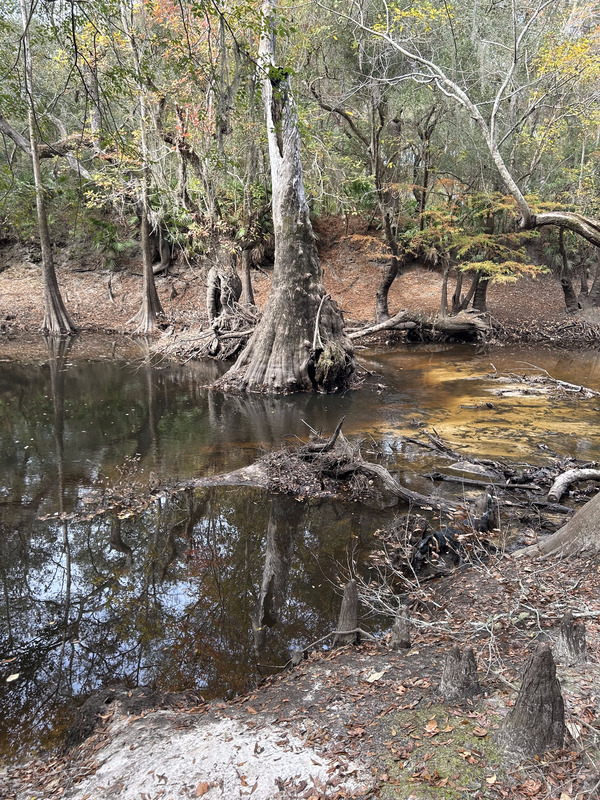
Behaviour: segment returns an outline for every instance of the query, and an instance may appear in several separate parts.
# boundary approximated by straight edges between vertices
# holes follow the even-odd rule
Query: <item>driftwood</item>
[[[537,371],[535,375],[519,373],[498,373],[497,371],[489,375],[490,378],[496,379],[505,383],[522,384],[526,384],[531,387],[535,387],[539,393],[548,393],[550,389],[561,390],[566,393],[578,394],[588,398],[600,396],[600,392],[589,387],[582,385],[575,384],[552,377],[548,371],[534,364],[527,362],[518,362]],[[497,390],[495,393],[500,395],[505,394],[506,390]]]
[[[576,624],[571,611],[567,611],[562,618],[556,643],[554,649],[557,660],[565,666],[572,666],[586,661],[586,641],[585,626],[582,622]]]
[[[554,748],[562,746],[565,732],[564,705],[559,682],[556,677],[556,669],[551,650],[547,644],[541,644],[526,663],[521,686],[515,704],[506,717],[500,731],[499,738],[509,754],[519,758],[533,756]]]
[[[348,332],[348,336],[352,341],[374,333],[384,330],[401,330],[416,327],[417,323],[406,310],[402,310],[389,319],[366,327],[355,331]]]
[[[559,502],[569,489],[572,484],[589,480],[600,481],[600,470],[588,468],[584,469],[570,469],[558,476],[555,480],[547,495],[549,501]]]
[[[491,332],[491,328],[484,315],[472,312],[461,312],[453,316],[443,316],[427,318],[420,314],[416,314],[403,310],[393,317],[380,323],[368,326],[361,329],[349,332],[348,336],[352,341],[374,333],[385,330],[413,330],[418,329],[421,333],[433,336],[437,333],[472,338]]]
[[[480,687],[477,676],[477,669],[473,648],[467,647],[462,653],[457,645],[451,648],[446,657],[439,688],[440,693],[448,702],[464,698],[471,698],[480,693]]]
[[[334,637],[333,643],[333,647],[337,647],[356,643],[358,636],[356,632],[358,620],[358,589],[356,581],[352,579],[345,585],[340,613],[337,626],[337,631]]]

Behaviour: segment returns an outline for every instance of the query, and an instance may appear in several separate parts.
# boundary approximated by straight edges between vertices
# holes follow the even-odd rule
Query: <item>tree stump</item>
[[[538,646],[525,665],[522,682],[515,704],[506,717],[500,731],[499,738],[509,754],[519,757],[527,757],[536,755],[550,749],[562,746],[565,732],[564,705],[559,683],[556,677],[556,668],[550,647],[546,643]]]
[[[408,600],[404,599],[401,601],[395,617],[395,621],[391,631],[390,644],[390,649],[394,650],[409,649],[411,645],[410,640],[410,629],[409,606]]]
[[[457,645],[451,648],[446,657],[439,689],[445,700],[455,700],[465,698],[471,698],[481,692],[477,676],[477,668],[473,649],[469,647],[462,653]]]
[[[337,626],[337,630],[333,642],[334,647],[344,646],[343,645],[356,643],[358,636],[356,630],[358,623],[358,590],[356,581],[352,579],[345,585],[340,613]]]
[[[560,663],[566,666],[571,666],[585,662],[586,658],[586,635],[584,623],[576,624],[571,611],[567,611],[564,615],[561,621],[558,635],[554,649],[555,656]]]

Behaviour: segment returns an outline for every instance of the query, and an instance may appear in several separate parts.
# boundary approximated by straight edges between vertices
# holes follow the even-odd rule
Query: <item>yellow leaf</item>
[[[486,783],[491,786],[495,784],[497,782],[497,778],[496,774],[495,774],[487,778],[486,779]]]
[[[6,680],[7,683],[12,682],[18,679],[20,674],[21,673],[16,673],[9,675],[9,676]]]

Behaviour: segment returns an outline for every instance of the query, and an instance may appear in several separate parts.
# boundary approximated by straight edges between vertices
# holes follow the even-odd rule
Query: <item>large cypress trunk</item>
[[[322,273],[304,191],[297,112],[286,69],[274,65],[276,0],[263,0],[263,12],[266,29],[261,37],[260,62],[263,73],[263,100],[266,112],[272,182],[272,206],[275,242],[275,261],[270,295],[262,318],[247,346],[234,366],[218,384],[223,388],[270,392],[321,391],[329,392],[348,388],[355,366],[352,346],[344,331],[344,323],[339,309],[326,293],[322,283]]]

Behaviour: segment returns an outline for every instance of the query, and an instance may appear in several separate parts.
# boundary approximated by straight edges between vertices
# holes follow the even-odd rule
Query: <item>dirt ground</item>
[[[329,651],[308,649],[306,659],[247,695],[229,703],[219,702],[185,708],[152,710],[100,698],[94,734],[71,750],[0,772],[0,796],[5,800],[29,800],[34,797],[76,800],[153,800],[184,797],[277,799],[302,798],[309,800],[376,797],[402,800],[527,798],[581,800],[597,797],[600,716],[599,665],[600,561],[596,558],[546,564],[501,553],[488,561],[464,565],[453,575],[416,587],[411,594],[411,648],[391,652],[385,632],[378,641]],[[562,614],[572,608],[587,629],[587,662],[573,666],[557,663],[566,711],[567,731],[563,748],[518,763],[506,757],[498,738],[504,719],[515,702],[521,671],[530,653],[543,642],[554,643]],[[445,702],[438,692],[444,659],[452,644],[474,648],[481,693],[472,700]]]
[[[101,257],[89,253],[84,256],[66,248],[56,253],[58,280],[67,306],[77,326],[83,331],[132,332],[134,326],[127,323],[139,308],[141,287],[140,266],[134,261],[121,264],[118,271],[103,270]],[[325,286],[343,309],[349,325],[374,319],[375,294],[386,258],[379,235],[362,222],[352,220],[348,232],[340,219],[324,219],[315,226],[324,273]],[[514,283],[493,285],[488,290],[488,307],[492,316],[508,333],[543,327],[555,330],[574,321],[565,315],[562,292],[559,282],[553,276],[543,275],[535,279],[526,276]],[[3,247],[0,262],[0,333],[38,332],[42,321],[42,292],[39,263],[30,260],[31,251],[16,245]],[[191,267],[178,260],[165,276],[156,279],[167,322],[179,329],[201,327],[205,321],[206,267]],[[403,308],[434,315],[439,309],[441,294],[441,276],[437,272],[419,267],[412,267],[395,281],[390,292],[390,310],[392,314]],[[268,295],[270,279],[268,270],[254,270],[253,280],[257,304],[261,308]]]

